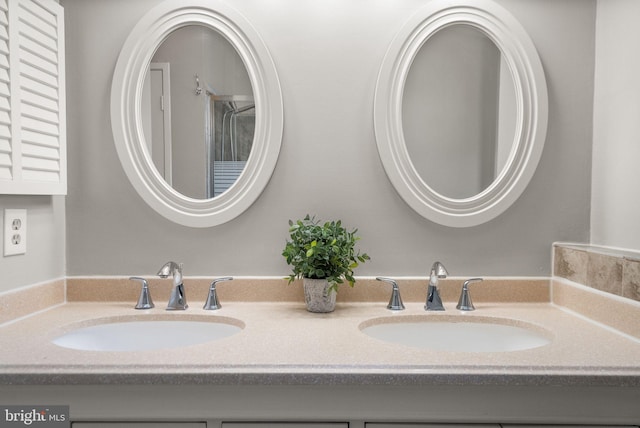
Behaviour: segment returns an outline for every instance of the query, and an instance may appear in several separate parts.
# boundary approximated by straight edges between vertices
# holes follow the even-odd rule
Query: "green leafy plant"
[[[340,220],[326,222],[322,224],[313,217],[306,215],[304,219],[294,222],[289,220],[290,241],[288,239],[282,254],[292,268],[292,272],[288,278],[290,284],[297,278],[327,279],[331,289],[337,290],[338,285],[346,280],[352,287],[355,282],[353,271],[359,264],[371,259],[368,255],[355,250],[355,244],[360,238],[356,235],[357,229],[350,231],[343,227]]]

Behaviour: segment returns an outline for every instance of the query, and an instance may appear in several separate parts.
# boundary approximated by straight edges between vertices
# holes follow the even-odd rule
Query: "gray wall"
[[[4,209],[27,209],[27,249],[26,254],[3,257],[3,242],[0,242],[0,271],[2,275],[0,279],[0,292],[38,283],[65,276],[65,209],[64,196],[18,196],[0,195],[0,236],[4,237]]]
[[[637,24],[637,19],[640,15],[640,3],[636,0],[607,0],[598,2],[597,23],[595,90],[594,104],[593,174],[591,241],[596,244],[640,250],[640,200],[638,188],[640,184],[640,169],[638,165],[640,154],[640,83],[638,77],[640,73],[640,28]]]
[[[481,275],[549,275],[551,242],[557,241],[589,241],[590,170],[594,60],[595,1],[573,0],[500,0],[528,30],[539,51],[545,69],[549,91],[549,128],[546,146],[538,170],[527,190],[506,213],[485,225],[464,229],[442,227],[418,216],[400,199],[386,177],[378,155],[373,132],[372,107],[377,70],[395,33],[424,0],[373,1],[369,0],[328,1],[292,0],[273,2],[250,0],[232,3],[251,21],[271,51],[281,81],[285,112],[284,139],[276,170],[263,194],[246,213],[226,224],[209,229],[192,229],[170,223],[150,209],[131,187],[119,163],[112,138],[109,115],[111,77],[120,48],[136,21],[158,0],[62,0],[66,13],[69,162],[69,193],[67,199],[67,271],[69,275],[152,274],[168,259],[185,262],[185,275],[285,275],[289,270],[280,254],[287,234],[287,220],[310,212],[324,219],[341,218],[346,225],[359,227],[362,247],[373,259],[356,272],[360,275],[425,275],[432,261],[440,259],[454,276]]]

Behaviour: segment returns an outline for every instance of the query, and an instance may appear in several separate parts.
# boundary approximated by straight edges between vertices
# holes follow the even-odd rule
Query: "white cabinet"
[[[430,423],[413,423],[409,424],[397,423],[365,423],[366,428],[501,428],[501,424],[460,424],[442,423],[438,424]]]
[[[409,424],[395,423],[367,423],[365,428],[639,428],[634,426],[606,425],[542,425],[520,424],[451,424],[413,423]]]
[[[207,422],[156,422],[146,421],[136,422],[99,421],[95,422],[76,422],[72,423],[72,428],[148,428],[152,427],[165,428],[207,428]],[[213,423],[213,427],[232,428],[350,428],[347,422],[342,423],[302,422],[274,422],[266,421],[264,422],[231,422]]]
[[[0,0],[0,194],[66,194],[66,121],[64,49],[64,19],[63,8],[52,0]]]
[[[73,428],[150,428],[154,427],[163,428],[206,428],[207,424],[204,422],[75,422],[71,424]]]
[[[519,424],[472,424],[438,423],[365,423],[365,428],[639,428],[636,426],[602,425],[541,425]],[[148,428],[151,426],[161,428],[207,428],[207,422],[73,422],[71,428]],[[252,422],[248,423],[232,422],[222,422],[222,428],[349,428],[349,422],[339,423],[305,422]],[[217,427],[218,423],[212,424]]]
[[[347,422],[341,423],[301,422],[251,422],[247,423],[239,422],[222,422],[222,428],[349,428],[349,424]]]
[[[254,385],[209,383],[205,377],[199,384],[160,385],[151,383],[140,385],[83,384],[75,385],[0,385],[0,402],[4,405],[20,405],[24,403],[43,403],[69,406],[74,428],[139,428],[133,422],[148,422],[142,428],[151,428],[159,422],[184,422],[184,427],[213,428],[438,428],[445,424],[445,428],[550,428],[564,425],[570,428],[587,425],[591,428],[610,426],[638,426],[640,421],[639,387],[568,386],[498,386],[420,385],[414,386],[380,385]],[[100,421],[122,424],[98,425]],[[161,423],[160,428],[174,428]]]
[[[543,425],[521,424],[501,424],[502,428],[639,428],[636,426],[632,426],[610,425]]]

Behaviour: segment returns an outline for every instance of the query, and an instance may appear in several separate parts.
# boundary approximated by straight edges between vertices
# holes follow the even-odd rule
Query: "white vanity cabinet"
[[[216,428],[220,427],[225,428],[349,428],[353,426],[359,426],[360,422],[352,423],[346,422],[342,423],[336,422],[328,423],[314,422],[221,422],[208,423],[204,422],[157,422],[78,422],[72,423],[72,428],[147,428],[151,426],[161,428]],[[595,425],[525,425],[503,424],[473,424],[423,423],[364,423],[365,428],[639,428],[635,426]]]
[[[75,422],[71,424],[72,428],[148,428],[152,427],[165,428],[207,428],[207,424],[204,422]]]
[[[334,384],[302,385],[224,385],[206,384],[206,378],[201,384],[93,385],[0,385],[0,401],[5,405],[22,405],[26,403],[43,403],[69,406],[73,428],[139,428],[131,422],[148,422],[140,428],[157,425],[163,428],[183,427],[214,428],[439,428],[446,424],[448,428],[547,428],[551,426],[636,427],[640,425],[639,389],[635,387],[579,386],[521,386],[424,384],[420,385],[338,385]],[[181,424],[173,425],[157,424],[166,421]]]
[[[330,423],[314,422],[222,422],[222,428],[349,428],[349,422],[334,422]]]
[[[419,423],[412,424],[392,423],[365,423],[366,428],[639,428],[635,426],[603,425],[540,425],[518,424],[435,424],[427,423],[423,424]]]
[[[338,422],[327,423],[319,422],[272,422],[268,421],[262,422],[209,422],[150,422],[115,422],[76,422],[72,423],[72,428],[148,428],[151,426],[161,428],[260,428],[349,428],[349,422],[342,423]]]
[[[66,194],[66,123],[64,45],[64,19],[63,8],[54,0],[0,0],[0,194]]]
[[[364,428],[501,428],[501,424],[442,424],[420,423],[402,424],[404,423],[366,423]]]

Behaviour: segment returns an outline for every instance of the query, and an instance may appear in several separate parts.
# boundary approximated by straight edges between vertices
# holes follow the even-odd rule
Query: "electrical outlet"
[[[4,209],[4,256],[18,255],[26,253],[27,235],[27,209]]]

